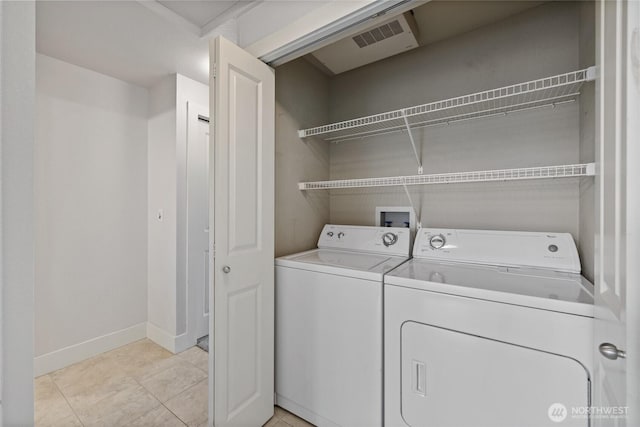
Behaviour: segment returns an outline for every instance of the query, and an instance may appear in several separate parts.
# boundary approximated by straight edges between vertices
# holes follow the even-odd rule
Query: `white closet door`
[[[628,416],[613,417],[595,414],[593,420],[595,426],[640,426],[639,414],[640,402],[638,379],[640,359],[639,317],[640,313],[640,229],[638,219],[640,215],[640,171],[638,167],[640,131],[638,126],[640,87],[640,3],[636,1],[598,1],[597,6],[597,59],[599,70],[597,85],[597,136],[599,140],[597,164],[599,168],[597,179],[599,219],[597,224],[595,288],[596,308],[595,339],[594,406],[622,410],[629,406]]]
[[[210,206],[214,253],[212,276],[213,280],[213,320],[211,327],[213,337],[211,351],[213,362],[210,401],[215,426],[261,426],[272,416],[274,400],[274,167],[275,81],[273,69],[223,38],[217,37],[210,45],[210,57],[215,74],[210,96],[214,127],[211,154],[213,195]]]

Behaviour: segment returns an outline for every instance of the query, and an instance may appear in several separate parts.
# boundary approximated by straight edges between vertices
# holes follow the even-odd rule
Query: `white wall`
[[[148,183],[148,237],[149,245],[148,264],[149,278],[148,289],[149,337],[172,352],[181,351],[194,343],[188,332],[188,315],[186,277],[187,234],[186,195],[187,106],[189,102],[208,106],[208,87],[178,74],[165,77],[158,85],[150,89]],[[158,210],[163,210],[164,214],[162,221],[157,220]]]
[[[176,83],[175,76],[167,76],[157,86],[150,88],[148,134],[148,315],[151,335],[156,328],[158,333],[163,333],[171,337],[176,335],[175,284],[176,272],[176,175],[177,171],[175,138],[176,132]],[[163,213],[161,221],[157,216],[161,209]]]
[[[354,114],[366,115],[494,88],[502,85],[513,84],[575,69],[578,65],[578,52],[579,2],[550,2],[495,23],[433,44],[422,47],[352,71],[341,74],[332,79],[330,112],[332,121],[352,118]]]
[[[33,305],[34,280],[33,229],[33,177],[35,62],[35,6],[33,2],[0,2],[0,194],[1,198],[0,227],[1,244],[0,255],[0,323],[0,389],[0,425],[11,426],[25,426],[33,424]]]
[[[338,76],[331,80],[331,120],[336,121],[480,91],[578,69],[579,4],[552,2],[499,22]],[[579,159],[579,104],[575,103],[550,109],[519,113],[422,129],[413,133],[420,147],[425,173],[432,173],[578,163]],[[578,179],[550,181],[470,184],[416,187],[412,189],[414,200],[421,211],[423,226],[569,232],[579,239],[579,192]],[[417,174],[417,167],[407,134],[396,134],[331,145],[331,179]],[[401,189],[331,191],[331,223],[373,224],[375,206],[407,206],[407,198]]]
[[[187,323],[187,294],[185,274],[186,250],[179,242],[185,243],[184,209],[181,199],[185,194],[182,173],[185,169],[187,99],[208,105],[208,88],[181,76],[170,75],[151,91],[39,54],[37,63],[36,200],[36,374],[42,374],[147,335],[174,352],[184,348]],[[163,210],[162,222],[157,219],[158,210]]]
[[[36,228],[35,352],[37,373],[50,370],[56,364],[75,361],[61,356],[85,358],[95,352],[144,336],[144,327],[147,317],[147,112],[148,90],[49,57],[37,55],[37,71],[36,148],[35,152]],[[112,334],[122,334],[120,340]]]
[[[312,126],[318,122],[327,122],[329,115],[329,79],[302,58],[276,68],[276,144],[275,255],[280,256],[315,248],[319,234],[323,225],[329,222],[329,198],[327,192],[301,192],[297,187],[297,182],[306,181],[325,180],[329,178],[329,146],[326,142],[312,138],[298,139],[297,130]]]

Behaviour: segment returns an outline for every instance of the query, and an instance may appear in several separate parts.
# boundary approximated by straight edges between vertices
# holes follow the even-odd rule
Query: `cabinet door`
[[[597,119],[596,124],[597,203],[595,279],[595,330],[594,406],[604,412],[594,417],[594,426],[640,426],[640,346],[638,312],[640,304],[640,210],[640,169],[637,164],[640,154],[640,125],[640,3],[636,1],[600,1],[596,3],[597,17],[596,31],[598,76],[596,90]]]
[[[588,416],[572,416],[570,408],[585,408],[589,406],[589,379],[586,369],[574,359],[529,348],[446,329],[413,322],[406,322],[401,329],[401,370],[402,416],[408,425],[414,427],[456,427],[463,426],[486,427],[531,427],[554,426],[561,420],[563,426],[588,426]],[[553,420],[556,416],[564,418]]]
[[[215,426],[261,426],[273,415],[274,391],[274,170],[275,82],[273,70],[262,62],[223,38],[212,40],[210,57],[216,71],[211,90],[210,99],[213,115],[211,172],[213,195],[210,199],[210,223],[213,228],[213,267],[210,275],[213,279],[212,322],[210,329],[213,334],[210,363],[211,380],[209,400]]]

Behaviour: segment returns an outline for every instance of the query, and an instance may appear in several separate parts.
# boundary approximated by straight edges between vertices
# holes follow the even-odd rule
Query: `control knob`
[[[394,245],[397,241],[398,239],[398,235],[389,231],[382,236],[382,240],[383,244],[387,247]]]
[[[440,234],[432,236],[429,240],[429,245],[434,249],[440,249],[445,246],[446,242],[446,241],[445,237],[441,234]]]

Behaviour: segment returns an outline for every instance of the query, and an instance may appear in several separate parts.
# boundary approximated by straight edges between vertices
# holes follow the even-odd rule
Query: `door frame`
[[[194,292],[193,285],[190,281],[190,259],[193,254],[190,253],[190,240],[189,229],[190,225],[189,218],[189,196],[190,146],[192,129],[193,123],[197,124],[201,117],[206,117],[209,121],[209,130],[213,125],[209,119],[208,107],[191,101],[187,101],[186,132],[186,190],[186,198],[187,202],[186,209],[186,251],[185,264],[187,295],[187,330],[189,338],[189,345],[195,345],[200,337],[196,329],[198,313],[200,306],[196,297],[198,292]],[[207,150],[207,155],[211,148],[209,143]],[[207,296],[203,294],[203,301]],[[207,165],[210,166],[208,163],[209,159],[207,157]],[[209,264],[209,275],[211,266]],[[209,288],[208,282],[206,287]]]

